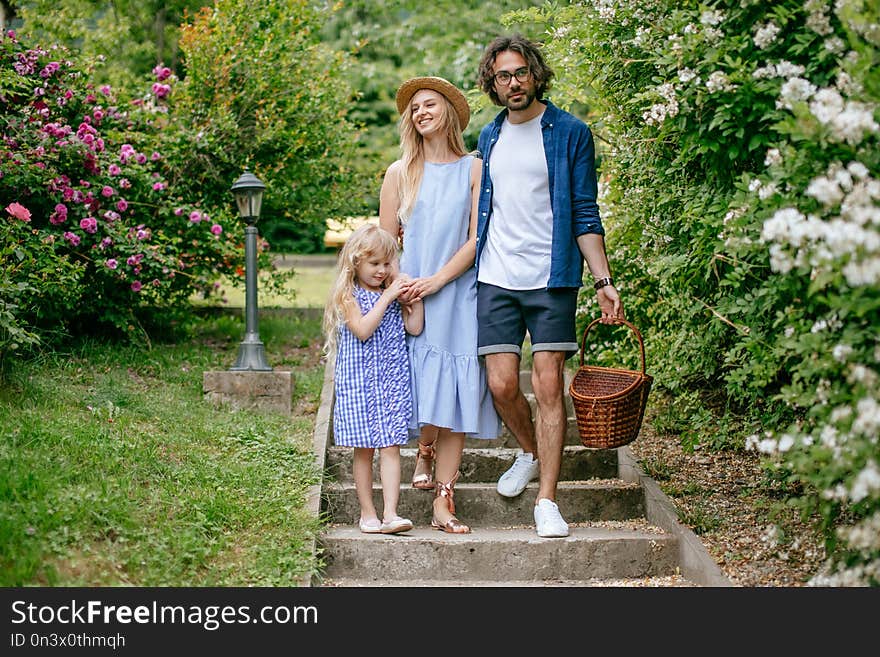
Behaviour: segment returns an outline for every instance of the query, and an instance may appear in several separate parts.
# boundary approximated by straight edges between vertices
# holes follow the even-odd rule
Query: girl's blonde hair
[[[356,229],[346,241],[337,258],[336,277],[324,310],[323,329],[326,341],[323,352],[328,355],[335,350],[339,326],[345,323],[344,305],[353,299],[354,288],[357,283],[357,268],[364,259],[374,255],[392,261],[397,260],[398,252],[397,241],[386,231],[373,223],[365,223]]]
[[[412,212],[421,182],[425,159],[423,137],[416,129],[412,119],[412,113],[407,105],[398,122],[402,166],[400,170],[398,187],[400,198],[398,218],[402,225],[405,225]],[[441,92],[436,92],[443,100],[446,110],[440,127],[445,133],[448,146],[453,153],[460,157],[467,153],[463,139],[458,114],[450,101]]]

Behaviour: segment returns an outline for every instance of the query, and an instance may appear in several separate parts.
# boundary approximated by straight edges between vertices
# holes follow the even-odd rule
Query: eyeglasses
[[[509,85],[514,76],[518,82],[524,82],[530,77],[530,71],[528,67],[522,67],[511,73],[508,71],[504,70],[497,72],[493,77],[495,82],[500,85]]]

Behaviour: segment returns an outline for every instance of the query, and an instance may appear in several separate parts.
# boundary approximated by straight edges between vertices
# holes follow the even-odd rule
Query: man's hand
[[[622,303],[618,292],[613,285],[607,285],[597,290],[597,297],[602,314],[601,323],[609,324],[614,319],[623,319],[624,315]]]

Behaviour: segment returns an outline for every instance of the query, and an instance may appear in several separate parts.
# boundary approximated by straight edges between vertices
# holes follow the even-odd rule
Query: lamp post
[[[255,225],[260,215],[262,196],[266,186],[246,168],[244,172],[233,184],[231,188],[240,215],[247,225],[245,230],[246,284],[245,312],[246,316],[246,332],[243,340],[240,344],[236,363],[229,369],[233,371],[272,371],[272,367],[266,362],[264,348],[258,333],[257,296],[257,262],[256,243],[258,231]]]

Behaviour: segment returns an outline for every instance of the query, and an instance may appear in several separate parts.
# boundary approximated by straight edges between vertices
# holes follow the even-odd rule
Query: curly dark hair
[[[494,88],[494,66],[497,55],[502,52],[509,50],[519,53],[525,60],[535,83],[536,95],[537,100],[542,99],[544,92],[550,88],[554,72],[545,62],[540,50],[541,44],[531,41],[519,33],[509,36],[500,36],[495,38],[486,48],[480,60],[478,71],[478,84],[483,91],[488,94],[495,105],[502,105]]]

